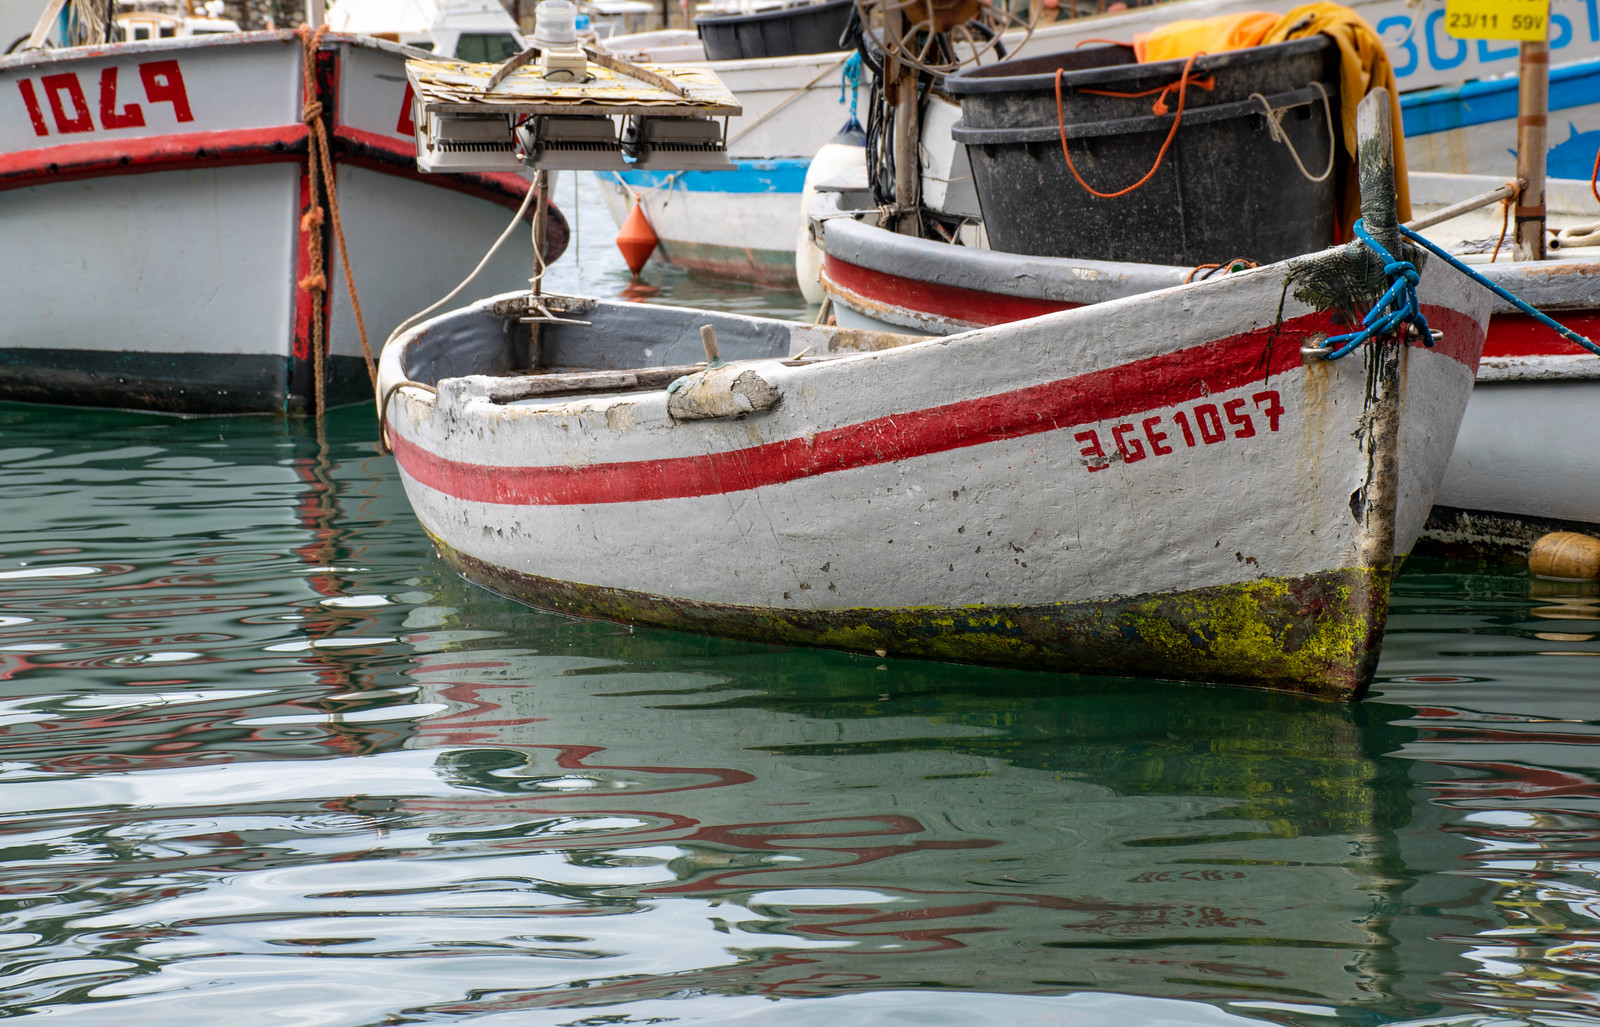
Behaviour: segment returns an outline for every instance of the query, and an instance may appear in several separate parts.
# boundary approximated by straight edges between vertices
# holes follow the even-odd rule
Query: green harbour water
[[[724,641],[538,613],[465,583],[431,552],[365,406],[334,411],[322,446],[310,425],[269,418],[195,419],[4,404],[0,425],[0,1017],[89,1025],[564,1025],[663,1024],[892,1025],[1571,1025],[1600,1023],[1600,589],[1531,579],[1523,568],[1413,559],[1399,577],[1378,682],[1367,702],[1344,706],[1228,688],[1006,672]],[[583,203],[583,258],[552,285],[614,293],[624,284],[602,209]],[[798,296],[702,284],[652,269],[661,299],[803,315]]]

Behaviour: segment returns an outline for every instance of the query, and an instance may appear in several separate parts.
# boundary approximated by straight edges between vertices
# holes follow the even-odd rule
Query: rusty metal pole
[[[1546,40],[1521,42],[1519,57],[1519,103],[1517,127],[1517,177],[1525,183],[1515,209],[1515,260],[1543,260],[1546,255],[1546,210],[1545,193],[1549,76],[1548,23],[1546,18]]]

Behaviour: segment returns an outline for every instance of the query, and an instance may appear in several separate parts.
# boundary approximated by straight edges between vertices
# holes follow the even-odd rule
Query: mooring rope
[[[1327,360],[1340,359],[1370,339],[1390,335],[1406,325],[1417,331],[1426,346],[1432,347],[1434,338],[1418,305],[1415,290],[1420,277],[1413,263],[1396,259],[1365,230],[1364,219],[1358,219],[1353,226],[1357,238],[1385,262],[1384,271],[1390,282],[1389,288],[1363,319],[1363,328],[1357,332],[1330,337],[1318,349],[1306,351]],[[1599,356],[1600,346],[1541,312],[1423,236],[1402,224],[1397,227],[1402,236],[1421,246],[1479,285],[1568,340]]]
[[[1399,229],[1402,235],[1425,248],[1471,279],[1529,316],[1555,331],[1563,337],[1596,355],[1600,355],[1600,347],[1584,336],[1561,324],[1522,300],[1416,232],[1401,225]],[[1361,230],[1361,223],[1357,221],[1357,231],[1370,246],[1376,246]]]
[[[1366,231],[1363,219],[1358,219],[1353,226],[1357,238],[1384,262],[1384,272],[1390,283],[1388,289],[1363,319],[1363,327],[1356,332],[1329,337],[1316,353],[1326,360],[1336,360],[1345,356],[1370,339],[1385,337],[1408,325],[1417,332],[1427,347],[1433,346],[1433,336],[1419,307],[1415,292],[1420,276],[1412,262],[1397,259]],[[1420,238],[1402,227],[1401,231],[1414,238]]]
[[[320,228],[327,216],[331,220],[370,381],[376,387],[377,371],[367,334],[354,280],[338,206],[336,184],[329,143],[322,117],[324,110],[316,75],[317,54],[328,30],[326,24],[314,30],[302,24],[297,31],[303,42],[303,120],[308,130],[308,173],[310,204],[302,218],[301,227],[308,237],[312,272],[296,284],[311,294],[313,305],[312,328],[313,369],[316,413],[320,433],[325,402],[325,341],[323,337],[323,321],[328,285],[323,269],[324,261]],[[324,194],[327,200],[327,212],[325,216],[321,198]]]

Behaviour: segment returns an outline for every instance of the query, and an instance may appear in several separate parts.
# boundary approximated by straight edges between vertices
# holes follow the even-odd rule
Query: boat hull
[[[766,160],[738,163],[732,171],[663,173],[635,171],[597,173],[604,201],[617,225],[625,221],[635,196],[657,237],[659,258],[676,267],[705,276],[745,281],[768,287],[795,288],[794,238],[802,186],[809,160]]]
[[[666,392],[506,404],[489,400],[499,378],[471,374],[438,380],[439,394],[401,388],[388,415],[389,435],[414,510],[446,558],[471,578],[530,604],[569,612],[744,637],[975,663],[1245,684],[1340,698],[1358,695],[1370,679],[1386,614],[1388,574],[1421,530],[1471,386],[1488,305],[1449,274],[1424,280],[1425,309],[1447,341],[1391,353],[1402,370],[1383,373],[1378,349],[1335,364],[1302,358],[1302,341],[1334,327],[1333,315],[1285,297],[1284,265],[1218,282],[1108,303],[997,328],[799,366],[766,361],[751,365],[783,398],[765,413],[700,421],[674,419]],[[403,339],[384,359],[383,381],[403,381],[412,344]],[[476,337],[491,341],[511,331],[480,307],[453,316],[486,321]],[[1403,418],[1389,434],[1367,427],[1387,417]],[[454,331],[445,320],[408,338]],[[656,312],[667,337],[687,336]]]
[[[1452,552],[1524,554],[1541,535],[1558,530],[1600,533],[1600,485],[1593,472],[1593,454],[1578,441],[1600,435],[1600,357],[1561,354],[1542,358],[1498,357],[1485,359],[1427,530],[1429,540]]]
[[[803,216],[801,197],[805,176],[813,155],[838,134],[857,109],[850,99],[856,90],[842,82],[848,54],[843,52],[775,58],[712,62],[709,66],[738,98],[745,113],[729,120],[729,152],[736,164],[735,171],[670,174],[639,172],[599,173],[606,204],[619,227],[626,217],[636,195],[659,240],[658,259],[693,273],[750,282],[767,287],[795,288],[795,241]]]
[[[1600,432],[1600,360],[1497,299],[1484,346],[1484,358],[1426,534],[1430,546],[1456,552],[1525,553],[1534,540],[1552,530],[1600,531],[1600,494],[1583,448],[1559,444],[1558,438],[1589,438]],[[821,277],[840,326],[904,332],[950,332],[997,324],[1146,292],[1189,276],[1188,269],[1008,255],[911,239],[842,217],[824,220],[827,248]],[[1600,263],[1580,261],[1496,264],[1481,269],[1492,279],[1591,339],[1600,337]],[[813,213],[831,213],[825,202],[813,207]]]
[[[0,113],[0,275],[9,294],[0,335],[0,398],[195,413],[284,412],[310,409],[316,396],[313,341],[324,340],[327,402],[352,402],[372,394],[331,222],[305,219],[311,200],[301,82],[302,41],[292,33],[262,32],[41,52],[0,58],[0,92],[12,98]],[[527,180],[515,175],[425,176],[416,172],[402,49],[379,41],[330,36],[318,56],[318,90],[335,163],[340,216],[369,338],[376,349],[391,328],[464,278],[526,195]],[[525,282],[533,255],[524,237],[484,271],[500,289]],[[565,246],[566,223],[555,215],[551,251]],[[328,284],[319,320],[311,286]]]
[[[1286,680],[1306,683],[1304,690],[1333,699],[1358,695],[1375,672],[1386,614],[1389,574],[1373,570],[1347,570],[1130,597],[1046,604],[814,610],[723,604],[529,575],[451,549],[448,542],[434,538],[441,556],[464,576],[496,592],[532,606],[572,615],[761,641],[891,653],[896,656],[1032,670],[1280,687]]]

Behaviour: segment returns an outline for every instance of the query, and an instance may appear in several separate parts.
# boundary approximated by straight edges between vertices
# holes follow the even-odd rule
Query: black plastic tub
[[[850,20],[855,0],[830,0],[819,4],[805,4],[752,14],[702,18],[695,22],[708,60],[715,61],[779,57],[831,52],[841,50],[841,38]]]
[[[991,248],[1022,254],[1185,265],[1222,262],[1241,257],[1264,263],[1322,249],[1336,240],[1337,168],[1321,182],[1309,181],[1287,146],[1273,140],[1260,96],[1283,115],[1280,124],[1311,177],[1330,167],[1330,112],[1336,152],[1342,152],[1338,52],[1331,38],[1319,36],[1198,58],[1193,66],[1181,125],[1158,169],[1144,186],[1114,199],[1095,197],[1075,179],[1062,152],[1063,133],[1079,175],[1099,192],[1114,193],[1136,182],[1151,169],[1172,126],[1184,60],[1136,64],[1131,47],[1107,45],[966,69],[945,79],[945,87],[962,105],[954,139],[966,146]],[[1157,96],[1123,97],[1086,92],[1140,93],[1170,85],[1165,116],[1152,113]],[[1061,68],[1062,117],[1058,120],[1054,81]],[[1210,90],[1194,84],[1209,79]]]

